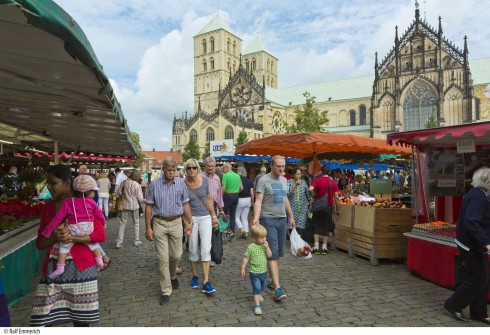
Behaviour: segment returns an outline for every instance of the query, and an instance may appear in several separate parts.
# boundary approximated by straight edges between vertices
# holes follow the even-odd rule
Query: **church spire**
[[[375,52],[375,80],[379,79],[378,78],[378,54],[379,53]]]

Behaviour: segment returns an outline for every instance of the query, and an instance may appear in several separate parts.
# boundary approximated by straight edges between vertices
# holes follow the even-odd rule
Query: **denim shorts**
[[[252,285],[253,293],[255,295],[261,294],[264,290],[266,286],[267,282],[267,272],[260,274],[252,273],[250,272],[249,274]]]
[[[276,260],[280,257],[284,257],[285,248],[286,236],[288,229],[288,221],[287,217],[260,217],[259,222],[266,228],[267,232],[267,241],[272,252],[272,256],[269,260]]]

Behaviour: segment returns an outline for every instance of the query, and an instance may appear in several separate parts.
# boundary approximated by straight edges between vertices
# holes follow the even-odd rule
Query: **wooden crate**
[[[338,208],[339,215],[333,214],[333,218],[337,228],[341,226],[346,227],[353,227],[354,211],[354,209],[355,205],[344,204],[340,204]]]
[[[411,214],[411,209],[392,209],[358,206],[354,206],[353,213],[353,228],[340,225],[336,226],[335,234],[336,240],[334,245],[340,249],[346,250],[351,257],[360,256],[368,259],[372,265],[378,265],[380,259],[401,259],[406,258],[407,246],[407,239],[402,233],[411,231],[412,227]]]
[[[412,216],[411,209],[391,208],[380,208],[369,206],[355,206],[354,213],[353,228],[372,233],[372,237],[382,233],[401,233],[411,231],[412,225]]]

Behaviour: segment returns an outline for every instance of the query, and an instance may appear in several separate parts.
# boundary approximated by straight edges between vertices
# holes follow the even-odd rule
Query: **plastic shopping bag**
[[[312,257],[311,252],[311,248],[308,243],[305,242],[300,236],[294,228],[291,232],[290,236],[291,252],[295,257],[307,259]]]

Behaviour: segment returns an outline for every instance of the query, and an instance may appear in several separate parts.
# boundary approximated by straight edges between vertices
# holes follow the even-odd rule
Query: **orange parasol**
[[[311,133],[289,133],[285,134],[277,134],[267,137],[252,140],[240,146],[235,149],[235,154],[279,155],[303,159],[312,159],[310,166],[311,172],[315,173],[319,171],[321,166],[319,159],[333,159],[337,158],[352,159],[373,159],[382,154],[390,154],[411,155],[411,149],[404,147],[396,147],[388,145],[386,140],[380,139],[369,138],[347,134]]]

